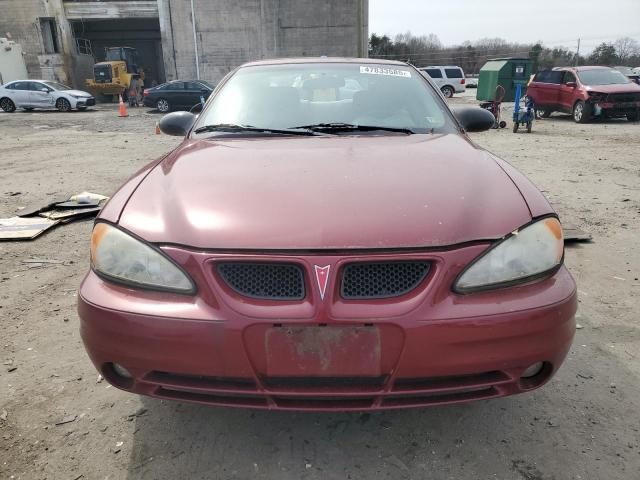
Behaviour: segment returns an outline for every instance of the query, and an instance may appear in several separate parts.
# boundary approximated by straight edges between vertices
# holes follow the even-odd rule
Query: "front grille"
[[[217,268],[219,273],[224,282],[233,290],[241,295],[253,298],[275,300],[302,300],[305,295],[303,269],[297,265],[288,263],[267,263],[231,262],[229,263],[218,263]]]
[[[615,94],[609,94],[606,101],[617,103],[633,102],[640,101],[640,93],[619,93]]]
[[[148,372],[135,382],[141,391],[161,398],[223,406],[304,410],[344,410],[385,409],[428,406],[492,398],[531,389],[541,385],[551,376],[554,367],[548,365],[533,383],[524,384],[520,378],[521,368],[511,373],[504,371],[491,371],[442,377],[402,377],[393,379],[386,375],[373,377],[261,377],[259,381],[252,377],[227,377],[172,373],[157,371]]]
[[[359,263],[348,264],[343,271],[341,290],[342,297],[346,299],[375,299],[395,297],[408,293],[417,287],[426,276],[429,271],[430,266],[428,262],[420,261],[397,261],[393,262]]]
[[[112,74],[110,65],[103,65],[101,66],[94,66],[94,77],[96,83],[112,83]]]
[[[368,377],[266,377],[262,378],[262,384],[268,389],[278,391],[320,391],[324,390],[344,392],[345,391],[377,391],[382,389],[388,377],[386,376]]]

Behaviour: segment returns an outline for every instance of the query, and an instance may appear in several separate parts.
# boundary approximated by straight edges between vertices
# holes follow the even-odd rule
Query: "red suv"
[[[618,71],[608,67],[583,66],[558,68],[538,72],[528,87],[527,94],[535,103],[537,112],[541,117],[545,118],[555,111],[571,113],[575,121],[579,123],[585,123],[594,118],[625,117],[630,121],[638,121],[640,109],[640,85],[634,83]]]

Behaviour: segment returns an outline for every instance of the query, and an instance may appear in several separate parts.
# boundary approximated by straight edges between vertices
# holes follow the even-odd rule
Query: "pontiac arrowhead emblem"
[[[314,265],[315,269],[315,273],[320,294],[323,301],[324,299],[325,293],[328,282],[330,269],[330,265],[322,266]]]

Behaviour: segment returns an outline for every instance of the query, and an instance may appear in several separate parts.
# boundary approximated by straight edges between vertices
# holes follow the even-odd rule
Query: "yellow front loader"
[[[141,98],[144,84],[144,72],[141,66],[138,65],[137,50],[130,47],[111,47],[106,49],[106,57],[105,61],[94,64],[94,78],[86,80],[86,87],[95,95],[113,96],[122,95],[124,100],[129,99],[130,104],[134,99],[130,93],[134,92],[136,98]]]

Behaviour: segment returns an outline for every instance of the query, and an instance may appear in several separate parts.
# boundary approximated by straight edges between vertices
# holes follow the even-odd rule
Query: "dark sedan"
[[[186,81],[176,80],[153,87],[145,90],[143,102],[145,106],[155,108],[164,113],[174,110],[186,109],[189,110],[201,103],[201,98],[206,101],[215,88],[212,84],[202,80],[194,80]]]

